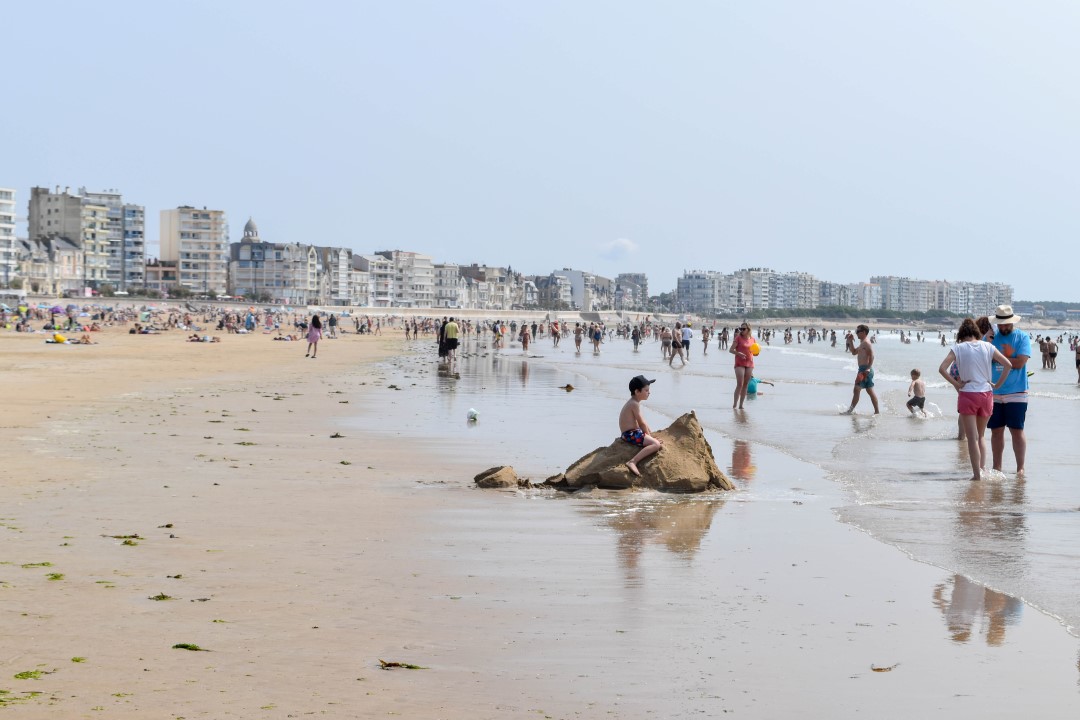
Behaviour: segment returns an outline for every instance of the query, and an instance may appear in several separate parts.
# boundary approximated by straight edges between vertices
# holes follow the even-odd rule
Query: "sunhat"
[[[1012,306],[1007,304],[1005,305],[999,305],[995,311],[995,315],[993,319],[996,324],[1016,324],[1020,322],[1021,318],[1019,315],[1014,314]]]

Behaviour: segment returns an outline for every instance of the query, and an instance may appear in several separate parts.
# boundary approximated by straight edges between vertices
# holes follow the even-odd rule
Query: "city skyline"
[[[16,188],[22,217],[31,186],[119,188],[127,201],[146,207],[146,243],[157,245],[159,210],[186,204],[225,209],[236,229],[252,216],[278,241],[344,246],[363,253],[390,246],[426,252],[446,262],[483,262],[528,270],[569,266],[612,278],[623,271],[648,273],[654,293],[672,291],[684,270],[768,266],[848,284],[881,274],[1008,283],[1024,301],[1071,301],[1078,293],[1045,265],[1069,265],[1080,220],[1074,211],[1080,148],[1071,140],[1080,114],[1080,93],[1071,80],[1080,7],[1041,2],[1020,6],[917,2],[894,8],[851,2],[728,6],[694,2],[662,9],[645,3],[440,4],[311,3],[304,11],[241,0],[221,6],[194,0],[182,14],[131,2],[105,0],[98,4],[16,5],[5,12],[13,28],[9,53],[34,60],[8,69],[12,86],[3,134],[8,144],[0,185]]]
[[[185,206],[160,211],[162,240],[159,257],[143,255],[144,207],[123,202],[121,191],[112,188],[104,192],[33,187],[27,217],[30,238],[36,241],[52,237],[86,248],[85,259],[70,258],[83,273],[78,278],[94,290],[104,283],[123,292],[143,285],[141,278],[170,263],[177,283],[193,290],[224,292],[242,295],[274,289],[260,287],[262,252],[237,254],[247,243],[264,243],[252,217],[245,224],[241,241],[231,241],[226,211]],[[962,314],[980,314],[986,308],[1013,301],[1011,285],[945,278],[933,279],[877,275],[846,284],[806,273],[755,267],[726,272],[717,269],[686,271],[677,279],[673,302],[683,310],[710,311],[743,307],[750,309],[838,306],[907,311],[943,309]],[[352,258],[391,253],[289,243],[270,244],[279,252],[308,254],[317,248],[332,254],[337,301],[353,297],[352,282],[345,279]],[[582,296],[583,276],[595,277],[612,286],[610,301],[621,278],[627,278],[627,292],[636,297],[647,283],[647,273],[621,273],[612,278],[569,266],[538,271],[519,268],[515,271],[538,282],[546,275],[576,276],[574,297]],[[423,257],[433,268],[459,268],[458,264],[415,250],[396,250],[395,255]],[[0,188],[1,211],[15,203],[12,191]],[[123,270],[132,286],[120,279],[121,260],[129,256],[139,263]],[[278,289],[300,290],[300,285],[292,286],[278,268]],[[72,280],[70,268],[51,279],[65,285]],[[147,287],[164,290],[160,269]],[[409,305],[440,307],[410,296]],[[306,287],[291,299],[296,301],[311,288]],[[232,275],[236,270],[245,277],[242,281]],[[474,260],[473,267],[489,265]],[[357,298],[356,304],[370,304]],[[647,301],[648,293],[638,303]]]

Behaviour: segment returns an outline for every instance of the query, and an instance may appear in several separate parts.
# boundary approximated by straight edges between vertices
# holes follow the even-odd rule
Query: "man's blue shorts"
[[[1026,415],[1028,403],[1024,402],[1001,403],[995,401],[992,414],[987,426],[990,430],[1005,427],[1015,430],[1024,430]]]

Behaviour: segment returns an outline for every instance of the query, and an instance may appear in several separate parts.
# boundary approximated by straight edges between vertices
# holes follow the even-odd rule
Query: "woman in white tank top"
[[[981,340],[982,334],[972,319],[966,318],[962,323],[957,334],[957,342],[939,367],[939,373],[959,392],[957,408],[968,445],[969,456],[973,473],[972,481],[981,480],[981,469],[985,466],[986,452],[984,433],[993,409],[993,389],[1002,386],[1004,379],[995,384],[991,383],[993,361],[1006,366],[1010,364],[1008,359],[991,344]],[[949,368],[955,360],[959,377],[955,377],[949,373]],[[1001,373],[1001,377],[1007,377],[1010,373]]]

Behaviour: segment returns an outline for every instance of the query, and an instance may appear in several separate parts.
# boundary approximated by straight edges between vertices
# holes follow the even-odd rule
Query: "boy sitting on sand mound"
[[[648,380],[641,374],[631,379],[629,386],[631,397],[622,408],[619,418],[620,431],[624,441],[641,449],[625,466],[636,476],[642,476],[636,464],[659,451],[662,446],[662,441],[652,436],[651,431],[642,416],[640,403],[648,399],[651,392],[651,384],[656,380]]]

